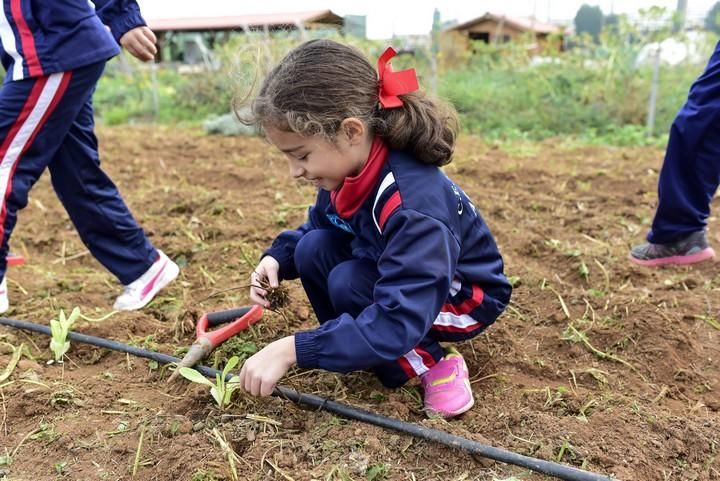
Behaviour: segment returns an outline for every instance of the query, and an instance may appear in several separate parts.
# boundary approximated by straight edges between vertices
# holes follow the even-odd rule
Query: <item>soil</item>
[[[497,239],[515,289],[510,307],[484,335],[459,345],[470,368],[477,405],[468,413],[450,422],[425,418],[416,383],[397,390],[384,389],[369,373],[340,374],[293,370],[282,385],[529,455],[628,480],[720,480],[720,323],[720,278],[715,261],[691,267],[641,268],[627,262],[628,247],[642,240],[653,214],[662,151],[654,148],[579,147],[558,139],[538,144],[489,145],[474,137],[462,137],[449,173],[475,201]],[[349,480],[541,480],[547,477],[319,411],[308,410],[279,398],[252,398],[237,392],[230,407],[218,410],[206,387],[184,381],[167,384],[168,370],[144,359],[73,342],[64,363],[46,363],[52,358],[47,337],[0,326],[0,370],[10,360],[10,346],[25,345],[34,359],[25,357],[0,389],[0,479],[15,480]],[[203,313],[247,305],[249,274],[262,250],[280,230],[300,224],[314,195],[312,187],[290,179],[284,159],[260,139],[211,137],[194,130],[141,126],[99,130],[104,165],[155,244],[182,265],[181,277],[141,312],[118,313],[101,322],[79,321],[74,330],[176,355],[192,343],[194,322]],[[43,324],[78,305],[85,316],[97,318],[109,313],[120,284],[87,253],[45,176],[37,184],[10,243],[13,250],[27,256],[27,265],[9,269],[10,317]],[[260,322],[212,355],[206,363],[220,365],[232,354],[244,357],[273,340],[316,323],[299,283],[288,282],[290,302],[280,313],[267,312]],[[720,245],[714,217],[709,228],[711,242]]]

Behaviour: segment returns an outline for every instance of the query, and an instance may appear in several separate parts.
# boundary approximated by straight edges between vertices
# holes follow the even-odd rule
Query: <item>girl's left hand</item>
[[[240,384],[244,390],[255,396],[270,396],[277,383],[296,362],[296,357],[294,336],[288,336],[270,344],[249,358],[244,364],[240,372]]]

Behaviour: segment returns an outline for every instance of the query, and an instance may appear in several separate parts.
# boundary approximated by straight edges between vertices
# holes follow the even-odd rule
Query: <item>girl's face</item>
[[[372,141],[367,134],[364,124],[360,120],[351,118],[344,121],[334,143],[320,136],[305,137],[293,132],[282,131],[270,126],[265,126],[265,132],[269,141],[285,154],[288,160],[291,176],[295,178],[304,178],[312,182],[316,187],[329,191],[336,190],[341,187],[346,177],[357,175],[362,169],[368,158]]]

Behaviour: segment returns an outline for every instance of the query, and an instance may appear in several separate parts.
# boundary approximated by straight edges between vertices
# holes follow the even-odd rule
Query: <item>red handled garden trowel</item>
[[[252,306],[204,314],[196,323],[196,340],[190,347],[187,353],[178,364],[168,381],[172,381],[177,375],[180,367],[191,367],[206,357],[211,351],[231,337],[255,324],[262,316],[263,308],[257,304]],[[228,325],[207,333],[208,328],[217,326],[222,324]]]

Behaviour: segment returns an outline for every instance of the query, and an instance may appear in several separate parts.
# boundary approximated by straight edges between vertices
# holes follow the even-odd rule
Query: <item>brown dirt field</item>
[[[284,385],[533,456],[562,462],[627,480],[720,480],[720,324],[720,278],[716,263],[655,270],[633,267],[626,260],[629,245],[641,241],[652,214],[661,151],[650,148],[577,147],[557,141],[500,148],[464,136],[448,172],[474,199],[496,237],[516,288],[510,308],[483,336],[459,346],[469,363],[477,404],[468,414],[449,422],[424,419],[417,385],[388,391],[366,372],[344,376],[321,372],[292,371]],[[222,435],[237,454],[237,480],[435,480],[550,479],[518,468],[471,457],[451,449],[320,412],[308,411],[281,399],[255,399],[238,394],[230,407],[221,413],[204,387],[183,382],[170,387],[164,380],[169,373],[143,359],[74,343],[64,364],[47,365],[49,338],[0,327],[0,342],[28,346],[36,361],[25,359],[0,389],[0,480],[233,480],[227,455],[212,432]],[[283,159],[260,139],[208,137],[196,131],[146,126],[101,129],[100,136],[104,164],[154,243],[182,265],[181,277],[142,312],[117,314],[100,323],[79,322],[75,330],[174,354],[193,341],[193,324],[201,313],[245,305],[251,264],[279,230],[300,224],[313,197],[312,188],[289,179]],[[120,286],[84,249],[45,176],[32,193],[30,205],[22,213],[10,246],[28,257],[28,265],[11,268],[8,276],[12,309],[6,317],[46,324],[60,312],[77,306],[94,318],[108,313]],[[217,353],[209,363],[258,347],[316,321],[297,282],[290,282],[292,302],[283,316],[273,313]],[[8,345],[0,343],[0,370],[9,362]],[[720,246],[720,235],[711,219],[710,240]]]

